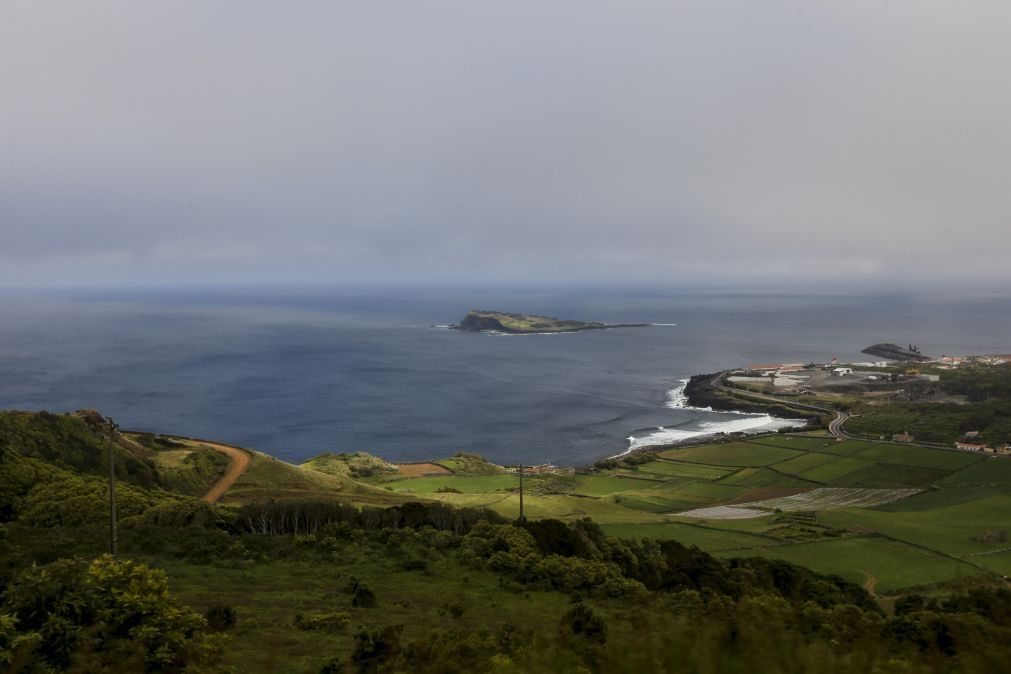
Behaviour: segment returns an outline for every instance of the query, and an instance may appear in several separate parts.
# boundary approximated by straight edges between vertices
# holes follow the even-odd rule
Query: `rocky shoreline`
[[[755,413],[768,414],[775,417],[791,419],[804,419],[810,423],[819,418],[815,414],[792,408],[784,404],[769,403],[733,396],[712,387],[710,383],[719,373],[693,375],[685,387],[684,393],[689,405],[693,407],[708,407],[716,411]]]
[[[815,415],[774,403],[765,404],[758,401],[749,401],[728,395],[712,387],[710,383],[719,373],[693,375],[688,381],[684,390],[685,399],[689,407],[707,408],[722,412],[737,412],[753,414],[766,414],[779,418],[805,420],[808,429],[820,427],[820,419]],[[615,467],[621,462],[636,464],[652,460],[653,455],[666,449],[687,447],[731,441],[744,434],[736,433],[729,434],[715,433],[666,444],[645,446],[633,449],[623,454],[605,458],[594,462],[593,467],[600,469]]]

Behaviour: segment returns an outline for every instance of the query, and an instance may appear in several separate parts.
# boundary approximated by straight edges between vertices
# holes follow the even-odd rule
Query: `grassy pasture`
[[[810,452],[794,458],[778,463],[775,467],[777,471],[793,474],[799,474],[818,466],[838,460],[838,457],[832,455]]]
[[[860,452],[859,457],[868,458],[884,463],[931,468],[942,470],[958,470],[977,462],[981,459],[980,455],[970,453],[911,446],[889,445],[879,445]]]
[[[518,476],[505,474],[481,476],[459,476],[453,475],[420,477],[387,482],[383,485],[399,492],[406,492],[418,494],[432,494],[441,488],[453,488],[465,493],[492,493],[502,490],[518,488],[519,481]]]
[[[949,472],[929,468],[914,466],[905,466],[890,464],[880,463],[871,465],[833,480],[833,484],[839,486],[877,488],[884,488],[896,486],[924,486],[937,482],[946,476]]]
[[[334,475],[292,465],[259,452],[251,452],[252,460],[248,469],[222,499],[223,504],[235,505],[257,500],[318,497],[331,498],[368,505],[392,505],[406,500],[403,496],[384,489],[358,482],[344,476]]]
[[[932,584],[954,579],[980,575],[984,572],[972,565],[906,544],[878,537],[856,537],[770,547],[755,547],[745,551],[715,552],[719,557],[760,556],[782,559],[805,566],[821,573],[837,574],[848,580],[862,584],[872,577],[876,578],[876,589],[879,593]]]
[[[605,525],[601,528],[609,535],[625,539],[640,540],[646,538],[661,540],[672,539],[688,546],[695,545],[702,549],[709,551],[759,547],[779,544],[780,542],[772,538],[743,532],[717,529],[676,522],[647,524],[621,524]]]
[[[1011,551],[1005,551],[998,554],[980,556],[973,558],[974,562],[1006,577],[1011,576]]]
[[[709,480],[717,480],[733,472],[732,468],[721,467],[684,462],[680,461],[660,460],[639,465],[637,468],[639,472],[672,477],[688,477]]]
[[[619,492],[649,488],[662,484],[658,481],[623,477],[613,477],[606,475],[577,475],[574,482],[573,493],[591,496],[603,496]]]
[[[877,446],[877,443],[866,441],[850,440],[839,442],[834,442],[827,445],[817,451],[845,456],[852,456],[871,448]]]
[[[721,484],[730,484],[751,487],[784,488],[793,488],[816,487],[820,484],[802,478],[785,475],[763,468],[744,468],[721,480]]]
[[[720,501],[733,499],[748,491],[745,487],[734,485],[728,485],[719,483],[703,482],[696,482],[680,488],[673,493],[678,496],[686,496],[695,497],[709,501]]]
[[[728,443],[668,450],[660,453],[659,457],[673,460],[721,466],[752,467],[760,467],[769,465],[802,455],[802,451],[742,442]]]
[[[951,475],[941,481],[942,486],[970,486],[997,485],[1011,488],[1011,457],[995,456],[981,461]]]
[[[801,476],[815,481],[826,483],[838,483],[839,479],[847,474],[876,465],[871,460],[851,457],[840,457],[829,463],[814,467],[802,473]]]
[[[992,536],[993,532],[1004,531],[1007,535],[1011,526],[1011,493],[980,489],[976,499],[946,505],[944,490],[925,495],[927,504],[933,502],[935,508],[903,511],[901,501],[879,509],[849,509],[823,512],[818,516],[821,522],[835,527],[878,532],[893,538],[912,542],[956,556],[990,552],[1011,547],[1011,542]],[[921,500],[919,508],[925,504]]]
[[[149,560],[169,573],[172,594],[201,613],[214,603],[234,606],[239,620],[226,651],[226,662],[240,672],[251,671],[317,674],[324,658],[341,654],[346,661],[354,644],[351,636],[359,624],[404,624],[404,638],[422,638],[431,628],[484,627],[492,629],[506,620],[540,630],[556,630],[559,617],[570,604],[569,596],[553,592],[539,592],[535,602],[522,593],[502,592],[498,577],[491,572],[463,566],[450,559],[438,558],[429,561],[431,572],[405,571],[392,555],[363,548],[351,548],[328,564],[279,561],[243,566],[198,565]],[[306,631],[294,627],[295,614],[310,611],[343,611],[351,615],[351,627],[334,632],[323,630]],[[345,587],[352,576],[362,580],[376,592],[377,608],[354,608]],[[462,615],[455,618],[441,609],[449,600],[462,607]]]
[[[808,451],[815,451],[820,449],[835,442],[834,438],[820,437],[800,437],[784,435],[773,436],[756,438],[747,442],[756,444]]]

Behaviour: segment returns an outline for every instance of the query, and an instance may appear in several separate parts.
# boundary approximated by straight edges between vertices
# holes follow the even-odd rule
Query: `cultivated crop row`
[[[849,488],[821,488],[790,496],[744,503],[734,506],[719,506],[692,510],[676,514],[683,516],[704,519],[744,519],[765,516],[771,512],[812,511],[854,507],[867,508],[893,502],[920,493],[921,489],[871,489]]]

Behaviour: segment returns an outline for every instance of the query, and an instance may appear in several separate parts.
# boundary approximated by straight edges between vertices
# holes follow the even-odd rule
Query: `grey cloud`
[[[0,17],[0,285],[147,281],[464,280],[470,279],[675,282],[710,278],[745,282],[808,279],[830,282],[943,279],[1008,283],[1011,91],[1004,87],[1011,7],[1001,2],[928,0],[828,2],[464,2],[110,2],[6,3]]]

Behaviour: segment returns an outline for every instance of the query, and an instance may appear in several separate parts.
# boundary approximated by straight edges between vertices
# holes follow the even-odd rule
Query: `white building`
[[[853,371],[852,368],[846,367],[839,367],[832,370],[832,376],[837,376],[841,377],[843,376],[852,375]]]

